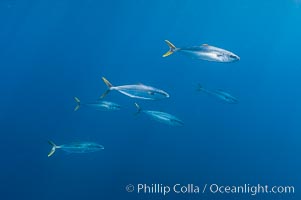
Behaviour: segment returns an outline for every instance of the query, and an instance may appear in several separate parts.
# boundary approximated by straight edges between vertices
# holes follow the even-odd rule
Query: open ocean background
[[[1,199],[10,200],[24,199],[28,200],[131,199],[272,199],[300,199],[301,175],[300,121],[301,117],[301,0],[295,0],[222,0],[164,0],[141,1],[51,0],[0,0],[0,106],[1,140],[0,191]],[[103,75],[115,85],[142,83],[165,90],[171,95],[170,99],[158,101],[137,101],[145,109],[165,111],[175,115],[184,121],[184,127],[172,127],[149,120],[146,116],[134,116],[136,100],[112,91],[105,99],[121,104],[122,110],[114,112],[102,112],[82,108],[77,112],[73,112],[75,104],[73,97],[77,96],[84,102],[93,102],[107,89],[101,79]],[[295,186],[295,195],[232,195],[192,194],[168,196],[130,193],[126,192],[125,185],[138,183],[158,183],[172,185],[176,183],[201,185],[216,183],[222,185],[262,184]],[[163,59],[161,55],[168,50],[165,39],[169,40],[178,47],[199,45],[205,43],[230,50],[242,58],[239,62],[226,64],[195,60],[176,54]],[[46,157],[51,148],[47,142],[50,138],[58,145],[78,141],[88,141],[100,143],[106,148],[102,151],[88,154],[67,154],[59,150],[51,158]],[[235,105],[228,104],[208,95],[196,91],[198,82],[208,89],[222,89],[238,97],[239,103]]]

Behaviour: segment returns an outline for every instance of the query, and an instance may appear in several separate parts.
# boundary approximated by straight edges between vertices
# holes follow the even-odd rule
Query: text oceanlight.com
[[[257,184],[257,185],[246,184],[240,185],[230,185],[208,184],[199,185],[193,184],[180,184],[178,183],[173,185],[157,184],[139,184],[134,185],[130,184],[126,186],[126,191],[135,193],[140,194],[150,194],[167,195],[172,193],[177,194],[203,194],[207,193],[214,194],[246,194],[254,196],[260,194],[295,194],[295,186],[273,186]]]

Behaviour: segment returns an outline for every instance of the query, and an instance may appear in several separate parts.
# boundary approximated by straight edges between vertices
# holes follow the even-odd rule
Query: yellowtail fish
[[[172,115],[168,113],[158,111],[146,110],[141,109],[141,108],[136,102],[135,105],[137,109],[137,114],[142,113],[144,113],[152,119],[153,119],[161,123],[162,123],[173,126],[180,126],[184,125],[183,121],[182,121],[173,115]]]
[[[204,60],[218,62],[234,62],[240,60],[240,57],[231,52],[217,47],[211,46],[207,44],[203,44],[199,46],[188,47],[184,48],[178,48],[169,41],[165,39],[166,44],[170,47],[169,51],[164,54],[163,57],[166,57],[176,52],[183,54],[195,59],[199,59]]]
[[[230,94],[222,90],[218,90],[210,91],[206,89],[204,89],[199,83],[198,87],[198,91],[202,91],[208,94],[216,97],[228,103],[235,104],[239,103],[238,102],[238,99]]]
[[[169,98],[169,94],[166,92],[162,90],[149,86],[142,84],[125,85],[119,86],[114,86],[104,77],[102,77],[102,79],[107,86],[108,88],[108,90],[104,92],[102,96],[99,98],[104,98],[110,91],[115,90],[123,94],[132,98],[135,98],[147,100],[157,100],[162,99]]]
[[[55,153],[56,149],[60,149],[66,152],[71,153],[87,153],[99,151],[104,149],[104,147],[103,146],[96,143],[90,142],[76,142],[68,144],[60,145],[59,146],[55,144],[51,141],[48,141],[48,142],[52,147],[51,151],[49,152],[48,157],[52,156]]]
[[[120,110],[121,106],[118,104],[112,102],[106,101],[100,101],[102,100],[97,101],[94,103],[84,103],[86,104],[81,103],[80,99],[76,97],[74,97],[74,99],[77,104],[75,108],[74,107],[74,111],[77,111],[80,107],[81,106],[85,106],[90,107],[96,110],[105,111],[111,111]]]

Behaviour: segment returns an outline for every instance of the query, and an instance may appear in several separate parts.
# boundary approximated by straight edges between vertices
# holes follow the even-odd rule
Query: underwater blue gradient
[[[0,5],[0,102],[1,140],[0,191],[1,199],[55,200],[72,199],[174,199],[300,199],[301,175],[301,145],[301,102],[301,52],[301,2],[297,0],[278,0],[272,1],[250,0],[167,0],[137,1],[55,0],[33,1],[1,0]],[[124,186],[131,183],[196,184],[214,183],[229,185],[250,184],[295,185],[296,195],[259,195],[255,197],[248,195],[171,195],[167,196],[127,193]],[[83,108],[73,113],[75,103],[72,97],[77,96],[83,101],[90,102],[96,100],[106,89],[102,75],[116,85],[142,83],[165,90],[171,95],[170,99],[158,101],[145,101],[132,99],[113,91],[105,99],[121,104],[123,110],[111,112],[101,112]],[[166,58],[161,57],[168,49],[164,39],[171,40],[177,47],[199,45],[205,43],[227,49],[239,55],[241,60],[235,63],[216,63],[189,59],[176,53]],[[49,159],[47,155],[51,148],[46,142],[50,139],[59,145],[76,141],[90,141],[100,143],[106,148],[102,151],[88,154],[66,154],[59,150]],[[179,117],[186,124],[182,127],[172,127],[150,120],[145,116],[135,116],[136,109],[134,105],[136,101],[145,109],[165,111]],[[239,98],[239,103],[234,106],[195,90],[199,83],[209,89],[222,89]]]

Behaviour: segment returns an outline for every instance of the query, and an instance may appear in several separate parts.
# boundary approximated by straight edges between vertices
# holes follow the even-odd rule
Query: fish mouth
[[[240,57],[236,55],[230,55],[230,59],[231,58],[235,61],[239,61],[240,59]]]
[[[239,61],[240,59],[240,57],[236,55],[235,56],[236,61]]]

